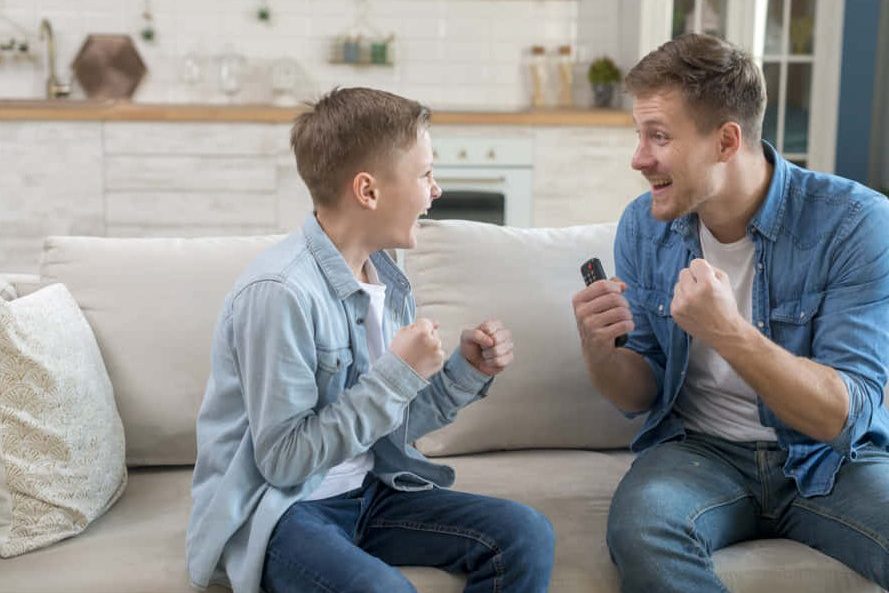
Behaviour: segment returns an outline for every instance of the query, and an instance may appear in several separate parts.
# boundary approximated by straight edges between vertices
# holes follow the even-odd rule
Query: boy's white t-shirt
[[[757,404],[757,394],[716,351],[699,340],[692,338],[686,379],[681,389],[675,408],[688,429],[720,437],[732,441],[776,441],[777,436],[774,430],[761,424]],[[752,310],[752,288],[755,270],[755,246],[747,235],[735,243],[721,244],[703,224],[699,223],[699,233],[704,260],[727,273],[730,281],[740,314],[750,322]]]
[[[374,460],[372,451],[367,451],[330,469],[321,484],[304,500],[319,500],[336,496],[360,487],[367,473],[373,468]],[[359,282],[360,287],[368,294],[370,299],[367,313],[364,322],[370,363],[372,363],[383,354],[385,348],[382,325],[386,292],[386,285],[380,283],[375,268],[368,259],[365,268],[369,283]]]

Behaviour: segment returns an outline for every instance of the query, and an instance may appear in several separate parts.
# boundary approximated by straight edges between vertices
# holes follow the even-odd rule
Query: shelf
[[[0,100],[0,121],[117,121],[291,123],[296,115],[304,111],[303,107],[282,107],[265,104],[226,105],[222,104],[146,104],[121,101],[36,100],[30,101]],[[492,111],[433,110],[432,123],[438,125],[580,126],[633,127],[632,117],[629,112],[612,109],[552,109],[548,110]]]

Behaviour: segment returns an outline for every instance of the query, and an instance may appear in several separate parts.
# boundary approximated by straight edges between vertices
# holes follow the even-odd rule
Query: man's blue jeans
[[[362,488],[329,499],[294,503],[280,519],[270,539],[263,571],[262,588],[268,593],[404,593],[417,591],[395,566],[429,566],[467,575],[466,593],[542,593],[547,590],[553,562],[554,534],[550,523],[540,512],[515,502],[437,488],[418,492],[402,492],[391,489],[374,478],[367,478]]]
[[[714,571],[710,553],[739,541],[763,538],[786,538],[801,542],[841,561],[865,577],[889,590],[889,453],[871,446],[861,450],[855,461],[843,464],[830,495],[804,498],[797,493],[794,481],[785,477],[782,468],[787,455],[774,443],[735,443],[691,432],[685,440],[664,443],[643,452],[623,479],[613,497],[608,526],[608,546],[620,573],[623,592],[728,592]]]

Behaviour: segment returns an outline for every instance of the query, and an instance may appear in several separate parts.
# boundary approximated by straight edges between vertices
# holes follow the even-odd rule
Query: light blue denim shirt
[[[255,593],[259,588],[268,539],[282,513],[318,486],[330,468],[370,449],[375,454],[373,473],[394,489],[411,490],[451,486],[455,474],[450,467],[431,463],[410,445],[414,439],[452,421],[459,408],[484,395],[492,379],[473,368],[456,349],[441,371],[426,382],[395,354],[388,351],[370,365],[364,323],[369,300],[340,254],[311,214],[302,228],[252,261],[226,298],[213,336],[210,377],[197,421],[197,457],[192,486],[193,505],[187,536],[187,560],[191,581],[200,588],[216,582],[231,586],[236,593]],[[388,255],[378,252],[371,256],[380,280],[387,286],[383,332],[387,345],[399,328],[414,321],[415,306],[407,280]]]
[[[752,291],[752,323],[787,351],[837,370],[849,394],[848,418],[840,434],[830,443],[819,442],[784,425],[760,399],[758,404],[761,423],[776,430],[779,444],[789,451],[784,473],[795,480],[801,495],[811,496],[830,493],[836,473],[844,459],[854,459],[857,449],[868,442],[889,449],[889,415],[882,402],[889,358],[889,199],[853,181],[800,168],[782,159],[769,144],[763,143],[765,156],[775,167],[764,203],[748,224],[747,233],[755,245],[755,274]],[[631,446],[636,452],[684,434],[683,423],[673,409],[688,367],[690,338],[669,315],[673,288],[679,273],[694,258],[702,258],[696,213],[668,222],[657,221],[650,215],[651,197],[647,192],[628,206],[619,224],[615,246],[616,274],[629,285],[627,293],[636,326],[626,346],[644,356],[655,376],[658,392],[646,421]]]

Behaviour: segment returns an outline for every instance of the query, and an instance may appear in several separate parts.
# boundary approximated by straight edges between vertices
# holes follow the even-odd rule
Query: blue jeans
[[[395,566],[429,566],[467,575],[465,593],[544,593],[547,589],[553,562],[554,533],[548,520],[536,510],[515,502],[437,488],[418,492],[395,491],[374,478],[367,478],[362,488],[328,499],[294,503],[280,519],[270,539],[263,571],[262,588],[268,593],[386,593],[417,592],[413,586]]]
[[[794,481],[784,476],[782,468],[787,456],[774,442],[735,443],[691,432],[685,440],[667,442],[642,452],[624,477],[613,498],[608,523],[608,546],[620,573],[623,592],[728,592],[713,570],[711,552],[741,541],[764,538],[785,538],[801,542],[839,560],[868,579],[889,588],[889,452],[872,447],[863,448],[855,461],[842,464],[830,495],[805,498],[798,495]]]

